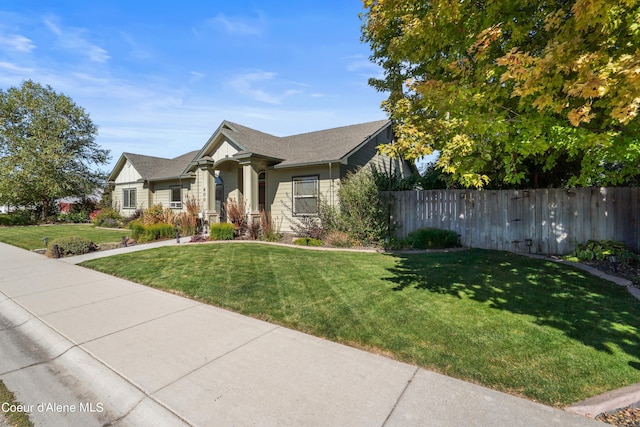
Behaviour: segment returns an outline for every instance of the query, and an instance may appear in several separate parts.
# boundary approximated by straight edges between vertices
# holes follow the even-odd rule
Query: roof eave
[[[284,161],[285,159],[250,152],[240,152],[242,153],[237,153],[231,156],[239,161],[259,159],[260,160],[264,160],[269,162],[280,163]]]
[[[389,119],[386,123],[375,132],[367,137],[360,143],[355,147],[343,156],[342,159],[346,159],[347,158],[359,150],[371,140],[381,133],[383,130],[392,125],[392,123]]]
[[[310,162],[306,162],[287,164],[282,165],[282,164],[275,165],[273,169],[284,169],[291,168],[306,167],[326,165],[330,164],[339,163],[343,163],[343,159],[328,160],[314,161]]]
[[[126,163],[127,159],[127,153],[122,153],[116,164],[113,169],[109,175],[107,179],[107,181],[111,182],[115,182],[115,180],[119,174],[119,173]],[[115,172],[118,171],[118,173]]]

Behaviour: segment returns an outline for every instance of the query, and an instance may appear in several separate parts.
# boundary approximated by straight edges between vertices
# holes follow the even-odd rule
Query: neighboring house
[[[115,186],[112,195],[114,206],[123,215],[130,215],[137,209],[159,204],[172,209],[183,210],[186,197],[193,197],[199,202],[203,218],[211,223],[226,221],[224,203],[228,200],[244,200],[247,214],[257,219],[263,209],[270,212],[274,219],[282,222],[282,231],[290,231],[290,219],[296,216],[317,215],[320,198],[332,205],[337,205],[337,192],[340,181],[349,172],[363,166],[371,166],[383,171],[391,170],[404,178],[415,171],[413,165],[406,161],[394,159],[379,154],[376,147],[393,140],[391,121],[383,120],[279,138],[232,122],[224,121],[208,140],[202,149],[171,159],[123,153],[109,177],[109,182]]]
[[[59,208],[61,214],[66,214],[70,213],[74,205],[82,201],[84,197],[71,196],[69,197],[61,198],[56,200],[55,202]],[[92,194],[87,195],[86,198],[90,200],[94,203],[99,203],[102,198],[103,192],[104,190],[100,188],[95,190]]]

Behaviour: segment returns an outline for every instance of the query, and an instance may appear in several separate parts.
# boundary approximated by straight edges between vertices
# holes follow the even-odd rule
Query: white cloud
[[[365,72],[369,73],[378,74],[382,72],[381,67],[374,63],[369,60],[369,59],[359,55],[346,58],[347,62],[346,69],[350,72]]]
[[[190,82],[193,83],[203,79],[206,75],[203,73],[198,72],[194,71],[191,71],[190,74],[191,75]]]
[[[260,102],[277,105],[282,103],[285,98],[295,95],[303,93],[301,89],[287,89],[276,91],[269,91],[257,86],[263,86],[269,84],[273,86],[283,85],[282,83],[274,80],[277,74],[273,72],[259,71],[242,74],[230,80],[229,85],[235,90],[241,94]],[[292,83],[296,86],[306,86],[302,84]]]
[[[207,21],[207,25],[217,28],[223,28],[227,33],[235,35],[259,35],[262,33],[265,23],[264,18],[261,14],[256,18],[251,18],[229,17],[224,14],[220,13]]]
[[[282,101],[280,98],[269,94],[262,89],[255,88],[255,84],[261,82],[265,82],[273,79],[277,73],[261,71],[240,75],[230,81],[230,85],[233,89],[242,94],[256,100],[272,104],[278,104]]]
[[[34,43],[28,38],[21,35],[6,36],[0,35],[0,46],[5,46],[12,50],[20,52],[29,52],[36,47]]]
[[[0,69],[3,69],[10,72],[21,74],[30,74],[34,71],[33,70],[32,68],[26,68],[12,63],[1,61],[0,62]]]
[[[64,49],[74,53],[86,56],[92,61],[100,63],[104,63],[110,59],[110,56],[106,50],[101,47],[94,44],[87,40],[87,30],[80,28],[63,28],[57,21],[57,17],[48,17],[43,20],[48,29],[57,37],[59,45]]]
[[[56,18],[46,18],[48,19],[44,19],[44,24],[48,27],[50,31],[54,33],[55,35],[60,36],[62,35],[62,32],[58,25],[52,21]]]
[[[153,58],[155,55],[152,49],[146,46],[142,45],[133,37],[129,34],[125,32],[120,32],[120,35],[123,40],[130,48],[129,55],[133,58],[141,60],[147,60]]]

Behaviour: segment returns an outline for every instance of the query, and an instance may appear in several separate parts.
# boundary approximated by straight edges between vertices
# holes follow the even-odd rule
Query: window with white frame
[[[136,197],[136,189],[123,189],[123,208],[133,208],[135,209],[137,204]]]
[[[175,209],[180,209],[182,208],[181,195],[181,187],[172,187],[170,190],[171,194],[170,203],[170,208]]]
[[[319,183],[319,176],[305,176],[303,177],[293,177],[293,215],[318,215]]]

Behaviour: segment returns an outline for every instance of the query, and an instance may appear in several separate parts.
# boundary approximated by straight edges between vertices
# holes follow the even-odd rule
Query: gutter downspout
[[[329,162],[329,169],[330,189],[330,202],[333,209],[334,206],[334,185],[332,175],[332,164],[333,163]]]

